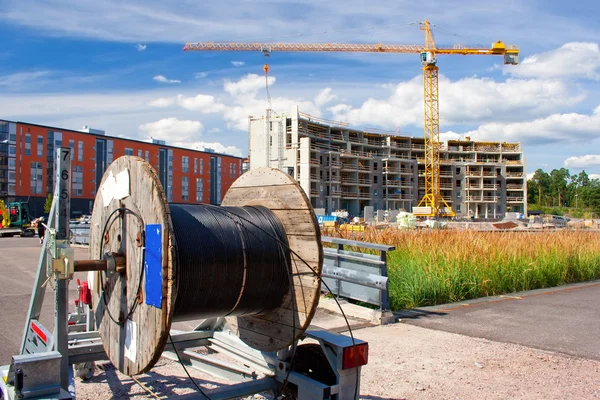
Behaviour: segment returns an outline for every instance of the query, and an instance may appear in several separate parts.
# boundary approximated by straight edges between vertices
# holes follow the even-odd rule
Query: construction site
[[[426,194],[425,159],[425,139],[354,129],[343,123],[324,120],[302,113],[297,108],[279,116],[270,114],[270,121],[264,116],[250,119],[249,129],[250,145],[250,168],[268,167],[281,169],[298,181],[311,201],[314,208],[324,209],[329,216],[334,211],[345,210],[351,217],[364,216],[365,207],[371,207],[375,213],[379,210],[412,211]],[[468,139],[439,143],[439,167],[436,171],[441,198],[451,207],[458,218],[501,219],[508,213],[527,214],[526,173],[523,153],[519,143],[475,142]]]
[[[488,46],[436,46],[428,20],[418,23],[425,36],[425,45],[256,43],[187,43],[183,51],[297,51],[418,54],[423,73],[424,93],[423,137],[360,128],[307,115],[297,108],[276,114],[268,90],[268,65],[263,66],[269,105],[264,116],[249,117],[249,170],[242,169],[242,158],[172,147],[163,142],[146,144],[109,138],[110,152],[103,134],[61,133],[40,125],[37,157],[48,162],[45,175],[38,161],[25,158],[25,170],[43,182],[31,182],[31,191],[48,186],[48,219],[36,219],[40,244],[31,238],[33,221],[27,201],[13,198],[1,202],[0,257],[0,395],[1,400],[165,398],[199,399],[384,400],[415,398],[597,398],[600,360],[595,334],[600,328],[597,301],[600,284],[600,237],[595,224],[572,228],[527,230],[527,187],[524,152],[519,142],[483,142],[470,139],[440,141],[440,130],[437,55],[499,56],[507,66],[519,63],[519,48],[497,41]],[[5,120],[0,160],[11,159],[9,190],[15,198],[18,182],[28,178],[17,166],[17,146],[30,158],[32,137],[25,124]],[[83,181],[83,140],[95,143],[94,178]],[[75,201],[89,202],[90,218],[72,220]],[[492,224],[491,229],[468,229],[473,223]],[[358,229],[338,229],[337,218]],[[115,156],[113,144],[124,152]]]

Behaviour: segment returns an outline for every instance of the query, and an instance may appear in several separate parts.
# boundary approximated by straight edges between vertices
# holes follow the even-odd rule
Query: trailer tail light
[[[345,348],[343,350],[343,357],[342,368],[343,370],[357,367],[365,365],[368,363],[368,343],[363,343]]]

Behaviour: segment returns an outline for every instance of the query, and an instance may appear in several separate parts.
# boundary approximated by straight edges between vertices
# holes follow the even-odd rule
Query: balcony
[[[467,170],[466,172],[466,176],[469,177],[482,177],[483,175],[482,171],[480,170]]]
[[[393,142],[392,140],[391,145],[392,148],[406,149],[410,149],[410,147],[409,143],[401,143]]]
[[[341,168],[342,170],[355,171],[357,170],[357,166],[352,164],[344,163],[342,163]]]
[[[368,165],[364,165],[360,163],[358,165],[358,170],[363,171],[369,171],[370,173],[371,169]]]
[[[312,194],[310,195],[314,197],[318,197],[322,194],[321,193],[319,190],[315,189],[311,189],[310,194]]]
[[[320,165],[320,159],[315,159],[311,158],[310,160],[310,164],[313,165]]]
[[[310,179],[313,180],[320,180],[322,179],[318,176],[320,175],[314,174],[310,174]]]
[[[522,203],[524,201],[524,197],[514,197],[511,196],[507,197],[507,202],[510,203]]]
[[[511,165],[520,165],[522,164],[522,160],[505,160],[506,162],[506,164]]]
[[[340,150],[340,157],[349,158],[357,158],[357,155],[356,155],[351,152],[346,151],[342,150],[341,152]]]
[[[323,167],[328,168],[328,167],[335,168],[341,168],[342,166],[342,162],[338,161],[332,161],[328,163]]]
[[[414,197],[409,195],[404,194],[387,194],[387,196],[384,192],[384,199],[401,200],[411,201],[415,198]]]
[[[339,183],[340,181],[340,177],[338,176],[332,175],[334,176],[327,177],[325,181],[328,183]]]
[[[494,172],[490,171],[483,171],[483,176],[486,177],[496,177],[498,176],[497,172],[493,171]]]
[[[507,172],[506,175],[506,177],[511,178],[521,178],[525,175],[524,174],[523,172]]]
[[[520,144],[516,143],[511,144],[509,143],[503,143],[502,146],[502,152],[506,153],[509,152],[521,152],[521,149]]]
[[[401,185],[401,180],[384,180],[383,183],[384,186],[393,187],[400,187]]]
[[[526,188],[521,184],[507,184],[506,186],[507,190],[523,190]]]
[[[358,185],[363,186],[371,186],[372,184],[371,180],[369,179],[358,179]]]
[[[497,202],[499,197],[495,196],[468,196],[466,197],[465,198],[465,202]]]
[[[342,195],[342,191],[340,190],[330,190],[329,195],[327,196],[334,197],[341,197]]]
[[[416,144],[412,144],[411,147],[412,150],[423,150],[424,152],[425,148],[425,145]]]
[[[344,184],[357,184],[358,182],[358,178],[342,176],[341,178],[341,182]]]
[[[368,192],[359,192],[358,194],[358,198],[361,199],[371,199],[371,194]]]
[[[342,197],[345,198],[356,198],[358,197],[358,193],[356,192],[346,191],[342,190]]]

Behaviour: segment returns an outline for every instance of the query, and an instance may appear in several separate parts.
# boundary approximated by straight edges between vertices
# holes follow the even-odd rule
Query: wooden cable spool
[[[125,156],[117,159],[106,170],[95,201],[90,228],[90,259],[99,259],[106,253],[120,254],[125,260],[125,272],[104,275],[100,272],[89,272],[89,284],[94,294],[93,304],[96,322],[107,356],[120,371],[128,375],[134,375],[148,371],[160,358],[166,344],[174,314],[174,306],[177,295],[177,278],[176,239],[166,197],[158,176],[150,164],[138,157]],[[293,284],[278,307],[265,313],[226,318],[226,324],[240,339],[253,348],[263,351],[276,351],[287,347],[300,337],[308,327],[318,305],[323,254],[318,224],[310,202],[304,192],[290,176],[276,169],[262,168],[248,171],[237,179],[225,195],[222,206],[262,206],[268,208],[283,225],[291,253],[291,280]],[[129,318],[125,319],[135,301],[137,303]],[[141,247],[145,231],[146,250]],[[103,230],[110,218],[113,222]],[[147,266],[143,271],[142,260]],[[115,218],[116,213],[123,217]]]

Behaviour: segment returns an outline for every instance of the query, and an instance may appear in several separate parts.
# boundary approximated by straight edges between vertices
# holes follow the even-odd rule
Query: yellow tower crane
[[[297,43],[222,43],[208,42],[188,43],[184,46],[183,51],[259,51],[268,56],[274,51],[295,52],[356,52],[379,53],[419,53],[421,59],[424,81],[424,127],[425,149],[425,193],[418,206],[415,210],[415,215],[424,216],[455,216],[454,212],[440,194],[439,176],[440,152],[439,125],[438,69],[436,55],[440,54],[451,55],[499,55],[504,56],[504,64],[518,64],[519,49],[515,46],[506,45],[501,40],[492,44],[491,48],[470,47],[463,45],[455,45],[451,47],[436,47],[430,24],[426,19],[418,25],[425,33],[425,45],[377,44]]]

